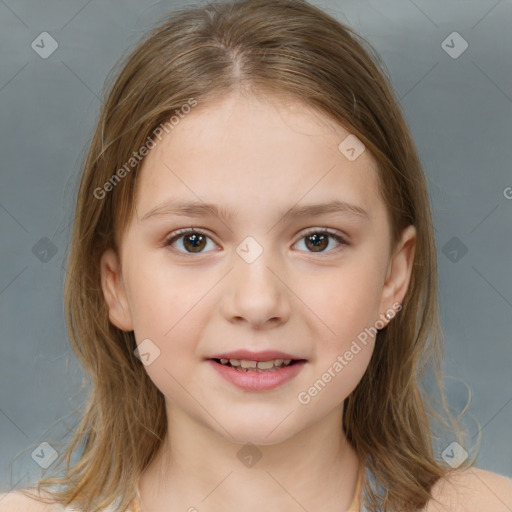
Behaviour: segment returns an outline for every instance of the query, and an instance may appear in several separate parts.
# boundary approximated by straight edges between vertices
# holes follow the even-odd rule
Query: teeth
[[[247,371],[250,369],[264,370],[268,370],[277,369],[286,366],[290,364],[292,360],[290,359],[282,360],[284,359],[278,359],[266,361],[257,361],[245,360],[229,359],[222,358],[220,360],[221,364],[226,365],[230,365],[236,368],[240,371]]]
[[[241,367],[244,368],[256,368],[257,364],[257,362],[255,361],[241,360],[240,363]]]
[[[260,369],[268,369],[273,367],[274,365],[274,361],[270,360],[272,361],[262,361],[257,363],[257,368]]]

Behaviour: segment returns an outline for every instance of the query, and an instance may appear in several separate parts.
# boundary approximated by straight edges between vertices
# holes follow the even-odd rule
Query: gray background
[[[484,429],[478,466],[512,476],[512,371],[511,319],[512,315],[512,170],[512,2],[508,0],[372,0],[312,1],[352,27],[374,44],[388,68],[421,155],[429,183],[439,251],[441,312],[446,338],[447,387],[455,409],[467,401],[467,391],[460,379],[467,381],[474,397],[469,410]],[[42,473],[30,454],[41,442],[57,440],[78,421],[72,407],[79,407],[86,394],[77,394],[82,374],[68,345],[63,315],[62,289],[70,223],[78,174],[98,111],[101,87],[112,66],[162,14],[183,2],[73,0],[55,1],[0,0],[0,236],[0,337],[0,491],[29,484]],[[44,60],[30,45],[45,30],[59,43],[56,51]],[[442,42],[455,30],[470,46],[456,59],[443,49]],[[444,44],[452,54],[462,48],[460,40],[451,38]],[[469,422],[476,434],[477,424]]]

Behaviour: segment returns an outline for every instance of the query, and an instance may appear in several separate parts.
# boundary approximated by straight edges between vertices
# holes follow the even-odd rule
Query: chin
[[[295,435],[299,429],[296,420],[292,419],[292,415],[287,416],[284,414],[278,418],[274,417],[265,419],[260,416],[251,417],[247,415],[241,423],[239,418],[224,418],[222,423],[229,434],[217,425],[215,425],[216,432],[228,441],[243,445],[250,443],[256,445],[265,446],[275,445],[286,441]]]
[[[241,429],[233,434],[232,438],[228,438],[231,442],[242,445],[251,444],[261,446],[270,446],[282,443],[288,440],[294,433],[284,432],[277,433],[273,432],[269,434],[267,430],[256,432],[253,430],[249,431],[247,430]]]

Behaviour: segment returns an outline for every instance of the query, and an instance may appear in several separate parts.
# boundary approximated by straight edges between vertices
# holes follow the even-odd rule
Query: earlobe
[[[102,291],[109,311],[109,318],[112,324],[125,331],[132,331],[133,327],[130,309],[126,296],[119,258],[116,252],[112,249],[108,249],[102,256],[100,262]]]
[[[410,283],[416,247],[416,229],[414,225],[410,225],[404,229],[390,262],[381,300],[381,310],[387,311],[392,308],[392,305],[397,303],[402,304]]]

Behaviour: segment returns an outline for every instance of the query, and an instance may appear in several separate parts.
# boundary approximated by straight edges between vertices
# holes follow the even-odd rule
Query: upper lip
[[[279,351],[272,350],[268,350],[257,352],[242,349],[236,351],[221,353],[214,355],[209,359],[230,359],[254,361],[258,362],[279,359],[288,360],[286,359],[297,360],[302,360],[303,358],[290,354]]]

